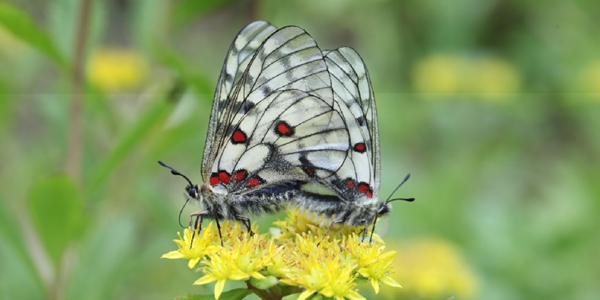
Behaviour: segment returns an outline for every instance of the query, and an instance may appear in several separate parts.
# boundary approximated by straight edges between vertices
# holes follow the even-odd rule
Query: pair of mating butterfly
[[[204,210],[191,215],[196,218],[194,228],[199,228],[204,217],[220,220],[227,219],[241,221],[250,230],[249,216],[275,212],[290,206],[321,215],[332,224],[344,224],[350,226],[364,226],[365,235],[372,223],[373,228],[378,217],[387,214],[391,208],[389,202],[397,199],[379,201],[380,169],[379,140],[375,100],[366,66],[360,57],[353,49],[346,47],[325,51],[321,50],[311,36],[299,27],[290,26],[279,29],[265,21],[257,21],[246,26],[240,31],[231,45],[219,78],[211,113],[202,163],[203,186],[193,185],[187,177],[161,162],[159,163],[187,180],[186,196],[199,202]],[[397,198],[410,201],[414,199]]]

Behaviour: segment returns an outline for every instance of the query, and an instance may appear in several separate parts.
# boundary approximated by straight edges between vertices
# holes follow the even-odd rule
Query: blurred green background
[[[217,1],[210,0],[150,1],[145,0],[0,0],[0,297],[9,299],[170,299],[185,293],[211,292],[212,288],[191,285],[201,274],[185,271],[185,262],[159,259],[161,255],[174,249],[184,183],[156,163],[159,158],[200,183],[200,164],[213,93],[225,54],[236,33],[247,23],[262,18],[280,27],[294,24],[306,29],[324,50],[349,45],[359,52],[369,68],[378,104],[383,171],[381,193],[385,198],[408,172],[413,175],[397,195],[418,198],[413,204],[396,202],[390,219],[381,222],[389,248],[398,251],[395,275],[403,290],[384,290],[377,296],[363,292],[368,299],[475,299],[598,299],[600,292],[600,104],[600,2],[593,0],[503,1],[451,0]],[[278,215],[259,221],[264,231]]]

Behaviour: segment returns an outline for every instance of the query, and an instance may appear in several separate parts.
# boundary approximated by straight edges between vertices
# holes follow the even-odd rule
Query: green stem
[[[81,176],[82,126],[83,121],[84,83],[85,49],[87,38],[88,26],[92,0],[82,0],[80,4],[79,17],[77,25],[77,32],[71,73],[72,77],[73,91],[70,111],[68,152],[66,164],[66,172],[75,180],[79,180]]]
[[[282,298],[283,297],[272,294],[267,290],[262,290],[255,287],[250,283],[250,280],[247,280],[246,283],[249,290],[253,291],[253,293],[259,297],[264,300],[281,300]]]

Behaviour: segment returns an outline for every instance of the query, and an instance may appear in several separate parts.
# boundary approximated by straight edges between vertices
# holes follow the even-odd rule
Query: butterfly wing
[[[324,51],[325,57],[331,77],[335,101],[348,127],[350,143],[348,157],[340,169],[334,174],[325,180],[343,201],[363,201],[368,202],[377,201],[380,182],[380,164],[379,139],[375,99],[368,71],[363,61],[356,51],[348,47],[344,47],[329,51]]]
[[[334,108],[333,94],[329,72],[321,51],[312,37],[299,27],[289,26],[277,30],[263,40],[253,53],[235,67],[228,67],[229,61],[241,61],[234,55],[229,55],[220,80],[223,84],[217,89],[218,93],[228,92],[227,98],[217,94],[214,101],[219,101],[218,109],[213,108],[209,132],[211,143],[206,147],[203,162],[203,178],[223,193],[244,193],[289,180],[308,180],[329,176],[344,164],[349,146],[348,131],[340,112]],[[236,44],[246,44],[251,38],[237,36],[232,49],[241,48]],[[227,83],[234,69],[236,75],[231,88]],[[240,34],[253,33],[257,30],[241,30]],[[237,77],[244,65],[246,69]]]
[[[261,46],[265,39],[278,29],[274,26],[266,21],[257,21],[247,25],[240,30],[229,49],[219,77],[211,111],[207,135],[205,142],[202,166],[202,177],[205,183],[210,174],[210,169],[215,158],[217,148],[215,145],[217,129],[228,102],[230,94],[235,84],[242,76],[257,50]]]

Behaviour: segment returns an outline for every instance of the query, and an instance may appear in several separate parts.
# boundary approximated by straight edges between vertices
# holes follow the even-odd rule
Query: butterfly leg
[[[192,247],[194,239],[197,233],[199,235],[202,229],[202,221],[205,216],[207,216],[208,211],[200,211],[198,212],[192,213],[190,216],[188,227],[193,229],[194,231],[192,235],[192,239],[190,243],[190,248]],[[193,223],[193,228],[192,226]]]
[[[336,224],[340,224],[343,222],[339,221],[333,221],[328,227],[324,236],[325,237],[327,237],[328,236],[330,232],[332,227]]]
[[[236,220],[242,222],[247,229],[250,234],[250,236],[253,236],[253,233],[251,229],[251,223],[249,218],[243,216],[237,215],[235,215]]]
[[[224,246],[223,237],[222,238],[221,228],[218,216],[216,212],[216,210],[213,216],[213,217],[216,223],[218,231],[221,244],[222,248]]]
[[[362,243],[366,238],[368,233],[370,238],[369,239],[369,243],[373,242],[372,241],[376,223],[377,219],[377,217],[375,217],[372,222],[372,227],[370,233],[370,235],[369,232],[369,227],[371,224],[371,222],[369,220],[365,219],[362,221],[364,224],[364,228],[361,233],[363,234]]]
[[[373,239],[373,235],[374,233],[375,227],[377,220],[377,216],[374,217],[374,218],[372,227],[370,235],[369,243],[371,243]]]
[[[358,234],[362,233],[363,237],[362,236],[361,242],[364,242],[369,231],[369,225],[370,225],[369,221],[365,219],[365,220],[361,221],[364,223],[364,227],[363,230]]]
[[[326,231],[324,236],[323,236],[321,241],[328,237],[328,236],[330,232],[332,227],[336,224],[342,224],[343,222],[344,221],[337,220],[332,222],[331,223],[328,227]],[[320,245],[320,242],[319,243]]]

